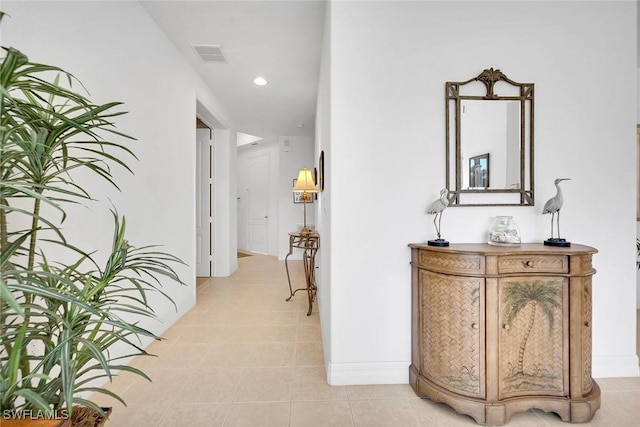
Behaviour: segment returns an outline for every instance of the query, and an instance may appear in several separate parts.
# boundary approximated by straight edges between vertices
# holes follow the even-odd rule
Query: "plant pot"
[[[107,422],[108,418],[112,411],[112,408],[102,408],[105,414],[104,418],[88,407],[76,406],[73,411],[73,415],[71,419],[65,421],[67,422],[59,427],[101,427]]]

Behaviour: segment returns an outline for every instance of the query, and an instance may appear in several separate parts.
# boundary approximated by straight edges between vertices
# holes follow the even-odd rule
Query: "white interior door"
[[[250,157],[248,164],[249,188],[249,247],[251,252],[268,253],[269,203],[270,162],[269,153]]]
[[[213,258],[212,249],[212,175],[212,133],[210,129],[197,129],[196,172],[196,275],[199,277],[210,277],[212,274],[212,262]]]

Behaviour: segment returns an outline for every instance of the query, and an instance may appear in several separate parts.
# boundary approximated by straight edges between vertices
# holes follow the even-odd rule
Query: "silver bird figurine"
[[[440,227],[442,212],[447,208],[449,204],[448,193],[449,193],[447,189],[442,189],[440,192],[440,197],[431,203],[427,208],[426,213],[429,214],[434,214],[434,224],[437,234],[438,241],[441,239]]]
[[[551,239],[554,239],[554,227],[553,220],[557,213],[556,224],[557,222],[557,231],[558,235],[557,239],[560,239],[560,228],[559,224],[560,218],[560,210],[563,205],[563,198],[562,191],[559,185],[560,182],[566,180],[570,180],[570,178],[557,178],[554,182],[557,191],[555,196],[549,199],[545,204],[542,213],[545,214],[551,214]]]

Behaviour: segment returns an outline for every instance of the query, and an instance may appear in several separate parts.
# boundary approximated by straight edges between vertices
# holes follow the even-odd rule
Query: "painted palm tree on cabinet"
[[[562,331],[554,331],[555,313],[561,309],[562,288],[556,280],[534,280],[517,282],[512,281],[505,284],[502,303],[504,326],[506,334],[511,331],[516,319],[520,319],[518,323],[519,334],[514,331],[514,337],[519,337],[516,364],[510,361],[510,368],[503,380],[506,386],[504,391],[514,391],[533,388],[537,389],[562,390],[561,374],[546,357],[539,355],[532,355],[532,360],[525,370],[525,356],[527,352],[527,345],[531,337],[532,331],[543,331],[544,320],[548,325],[548,345],[554,347],[554,334],[559,334],[561,341]],[[526,316],[523,320],[522,316]]]

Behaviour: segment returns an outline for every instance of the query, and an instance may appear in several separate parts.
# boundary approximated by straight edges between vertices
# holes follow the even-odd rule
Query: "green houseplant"
[[[72,75],[57,67],[29,62],[24,54],[13,48],[3,48],[5,53],[0,63],[0,408],[0,418],[20,417],[26,413],[46,417],[53,415],[72,418],[75,405],[86,406],[101,414],[103,410],[86,398],[89,393],[104,393],[122,401],[118,396],[99,385],[120,371],[128,371],[146,377],[144,373],[121,362],[128,357],[147,354],[140,344],[143,337],[159,338],[132,320],[155,316],[147,298],[150,292],[158,292],[170,299],[161,289],[164,281],[182,283],[174,268],[181,260],[152,246],[133,247],[126,239],[126,220],[112,208],[114,228],[111,252],[102,263],[97,260],[98,256],[75,246],[66,238],[62,227],[69,205],[91,201],[91,194],[74,177],[96,175],[117,187],[112,174],[113,166],[131,171],[125,159],[135,160],[133,152],[122,143],[133,139],[115,130],[113,119],[124,113],[115,110],[121,103],[94,104],[86,96],[72,90],[73,84],[79,84]],[[122,348],[130,349],[123,356]]]

